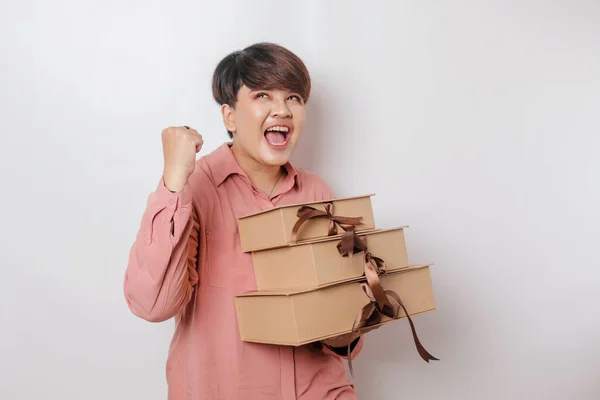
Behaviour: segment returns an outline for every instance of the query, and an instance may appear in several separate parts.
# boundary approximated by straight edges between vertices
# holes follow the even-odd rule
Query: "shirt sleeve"
[[[198,215],[192,203],[192,190],[188,184],[180,191],[175,193],[168,190],[161,179],[157,189],[149,197],[136,238],[131,248],[124,283],[124,293],[129,308],[134,315],[151,322],[161,322],[182,314],[191,298],[198,279],[196,268],[197,247],[199,232]]]

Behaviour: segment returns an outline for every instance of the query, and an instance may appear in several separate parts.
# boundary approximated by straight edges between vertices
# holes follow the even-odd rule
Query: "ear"
[[[229,105],[224,103],[221,107],[221,111],[223,119],[224,124],[227,130],[233,133],[237,132],[236,131],[235,116],[235,109]]]

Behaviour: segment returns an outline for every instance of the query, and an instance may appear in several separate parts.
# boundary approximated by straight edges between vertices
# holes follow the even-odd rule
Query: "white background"
[[[160,130],[169,125],[192,125],[205,136],[204,155],[228,139],[209,88],[213,67],[227,53],[263,39],[283,44],[304,58],[314,83],[306,135],[295,157],[297,164],[323,176],[340,196],[373,193],[377,225],[386,227],[408,224],[407,237],[411,262],[432,264],[438,311],[414,318],[422,341],[441,361],[428,364],[418,358],[407,323],[390,324],[368,335],[365,351],[356,362],[356,387],[361,399],[600,399],[600,265],[598,252],[600,235],[600,4],[595,1],[293,1],[40,1],[3,1],[0,13],[0,74],[1,260],[0,399],[166,399],[164,366],[173,323],[150,324],[129,314],[122,292],[123,274],[148,193],[154,189],[162,169]]]

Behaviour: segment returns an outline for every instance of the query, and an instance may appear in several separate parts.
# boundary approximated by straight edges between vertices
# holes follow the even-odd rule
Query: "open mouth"
[[[286,126],[281,125],[277,125],[271,127],[266,130],[264,134],[267,141],[271,146],[278,147],[282,147],[287,145],[290,134],[290,128]]]

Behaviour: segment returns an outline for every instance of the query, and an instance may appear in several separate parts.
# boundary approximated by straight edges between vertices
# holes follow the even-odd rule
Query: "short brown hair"
[[[232,52],[220,61],[213,74],[212,86],[213,96],[219,105],[227,104],[235,108],[238,92],[243,84],[252,90],[259,90],[286,89],[296,92],[303,98],[304,102],[308,101],[311,87],[310,77],[307,68],[301,59],[289,50],[277,44],[263,42],[254,44],[240,51]],[[228,131],[231,139],[232,133]]]

